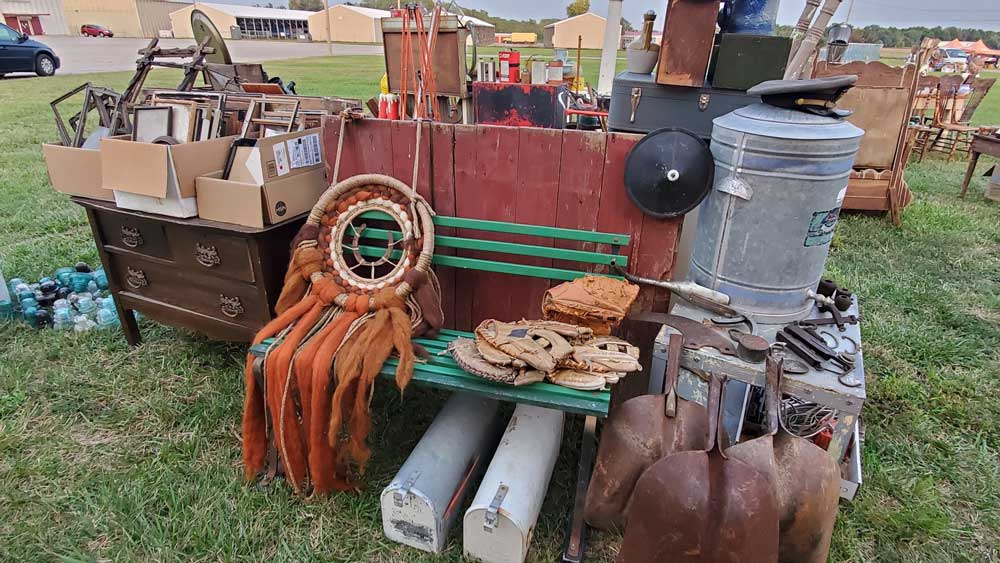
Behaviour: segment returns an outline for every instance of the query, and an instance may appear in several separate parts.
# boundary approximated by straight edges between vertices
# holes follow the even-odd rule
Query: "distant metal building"
[[[225,38],[260,39],[296,39],[309,33],[308,20],[314,13],[308,11],[257,7],[241,5],[196,2],[188,6],[170,13],[171,26],[175,38],[193,38],[190,22],[190,14],[195,8],[205,13]]]
[[[578,44],[578,38],[582,36],[582,47],[588,49],[602,49],[606,18],[593,13],[588,12],[583,14],[562,20],[545,26],[544,31],[544,43],[546,47],[565,48],[576,48]]]
[[[112,30],[116,37],[137,37],[152,38],[171,33],[171,13],[191,3],[185,0],[63,0],[66,21],[72,35],[79,33],[81,26],[87,24],[104,26]]]
[[[331,41],[338,42],[363,43],[382,43],[381,19],[391,16],[389,11],[343,4],[338,4],[329,8],[329,24],[332,30],[331,35]],[[314,41],[327,41],[327,21],[326,12],[320,11],[311,14],[308,18],[308,25],[309,31]]]
[[[64,15],[62,0],[0,0],[0,15],[2,15],[2,21],[12,28],[32,36],[49,34],[54,35],[66,35],[69,31]]]

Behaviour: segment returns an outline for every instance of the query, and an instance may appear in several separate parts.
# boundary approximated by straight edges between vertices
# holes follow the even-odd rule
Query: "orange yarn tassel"
[[[251,481],[264,469],[267,446],[267,433],[264,390],[260,389],[253,374],[254,357],[248,354],[245,372],[245,384],[246,390],[243,423],[243,452],[246,480]],[[268,338],[272,337],[291,324],[296,319],[315,305],[316,298],[306,298],[271,321],[254,337],[253,345],[259,344]]]
[[[332,364],[333,358],[351,325],[360,316],[354,312],[344,312],[328,325],[323,333],[323,338],[314,357],[311,367],[312,387],[311,402],[307,433],[309,466],[315,494],[326,494],[334,490],[348,490],[352,488],[345,475],[339,475],[334,450],[330,445],[329,434],[329,421],[332,397]],[[303,424],[307,423],[304,415]]]

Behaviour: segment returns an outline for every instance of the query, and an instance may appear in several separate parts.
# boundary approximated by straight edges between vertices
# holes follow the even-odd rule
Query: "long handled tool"
[[[589,525],[602,529],[618,528],[623,526],[636,481],[648,467],[666,455],[679,451],[705,448],[707,417],[703,408],[696,403],[677,398],[675,390],[684,336],[672,335],[669,342],[664,394],[639,396],[628,400],[615,408],[602,431],[598,455],[587,494],[584,516]]]
[[[778,560],[778,511],[771,485],[764,473],[741,461],[727,458],[721,449],[723,440],[718,439],[721,397],[725,378],[710,375],[706,450],[679,452],[666,456],[648,468],[636,483],[618,563],[643,563],[661,561],[772,563]]]
[[[836,462],[824,451],[810,442],[779,430],[779,410],[781,402],[780,382],[783,373],[784,351],[776,346],[767,358],[765,395],[767,431],[763,436],[730,447],[725,452],[731,458],[749,464],[766,476],[772,487],[780,515],[779,546],[781,563],[821,563],[826,561],[838,508],[840,477]]]

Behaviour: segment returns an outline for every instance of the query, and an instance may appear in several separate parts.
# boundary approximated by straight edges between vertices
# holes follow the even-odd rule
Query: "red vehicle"
[[[91,24],[86,24],[81,26],[81,33],[83,36],[96,37],[113,37],[114,35],[110,29],[99,25]]]

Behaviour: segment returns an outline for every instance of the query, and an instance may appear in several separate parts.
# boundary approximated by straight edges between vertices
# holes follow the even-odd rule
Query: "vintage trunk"
[[[707,140],[711,137],[713,119],[745,106],[760,102],[760,98],[747,95],[744,91],[719,89],[708,87],[696,88],[660,85],[655,82],[652,75],[638,74],[625,72],[618,75],[613,83],[611,104],[608,121],[611,130],[644,133],[666,127],[687,129]]]
[[[389,539],[415,548],[434,553],[441,553],[446,547],[450,529],[461,509],[467,493],[475,486],[495,448],[502,430],[502,421],[498,401],[456,392],[445,404],[392,481],[381,493],[381,509],[384,532]]]
[[[535,526],[561,445],[564,419],[564,412],[519,403],[515,410],[473,502],[465,514],[463,525],[465,557],[490,563],[521,563],[527,555]]]

